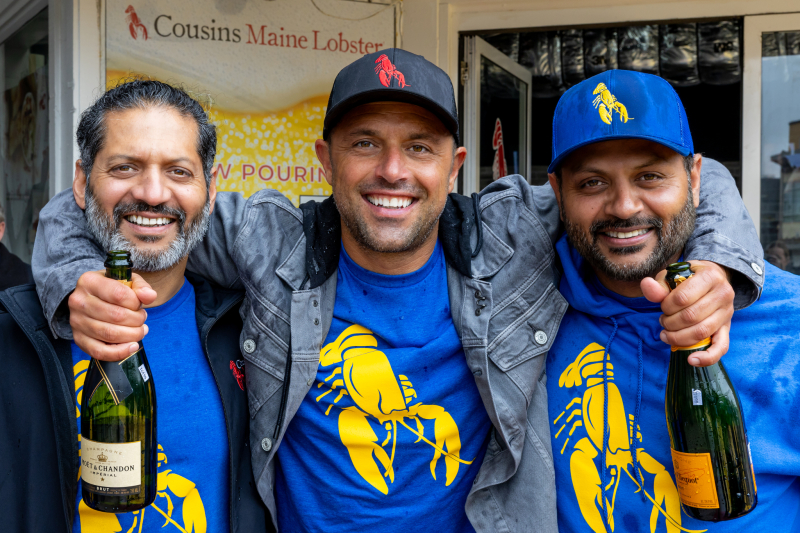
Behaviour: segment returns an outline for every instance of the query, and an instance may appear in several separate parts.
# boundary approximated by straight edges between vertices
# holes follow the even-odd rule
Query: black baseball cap
[[[448,75],[441,69],[421,56],[396,48],[390,48],[365,55],[341,70],[335,80],[330,95],[324,122],[323,137],[328,138],[331,130],[346,113],[355,107],[372,102],[387,101],[404,102],[420,106],[435,114],[459,143],[459,127],[456,103],[452,84]]]

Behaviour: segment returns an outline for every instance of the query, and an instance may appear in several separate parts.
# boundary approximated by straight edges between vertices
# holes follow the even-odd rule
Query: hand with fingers
[[[148,328],[145,322],[147,314],[141,306],[153,303],[157,297],[156,293],[144,279],[137,274],[133,274],[131,287],[106,277],[104,271],[94,271],[83,274],[79,279],[75,289],[69,297],[70,323],[73,333],[73,340],[82,351],[96,359],[106,361],[120,361],[138,349],[138,342],[147,334]]]
[[[641,288],[645,297],[650,301],[660,303],[664,314],[660,317],[660,323],[664,329],[660,335],[662,341],[672,346],[691,346],[711,336],[712,344],[706,351],[692,353],[688,362],[694,366],[709,366],[719,361],[729,348],[730,325],[733,314],[734,291],[730,284],[726,269],[715,263],[706,261],[690,261],[694,275],[671,292],[665,281],[666,270],[660,271],[655,278],[644,278],[641,282]]]

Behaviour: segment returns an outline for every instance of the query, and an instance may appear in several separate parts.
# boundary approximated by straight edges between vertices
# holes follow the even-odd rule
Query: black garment
[[[79,451],[74,403],[74,381],[70,342],[53,337],[45,319],[34,286],[26,285],[0,292],[0,516],[3,523],[2,531],[10,533],[71,532],[79,471]],[[195,288],[196,318],[203,348],[221,394],[229,440],[230,460],[230,533],[255,533],[273,531],[268,512],[257,493],[252,473],[248,435],[249,414],[243,364],[238,346],[242,323],[238,310],[244,293],[219,288],[187,271],[186,276]]]
[[[4,290],[10,287],[32,283],[34,283],[31,266],[23,261],[17,256],[13,254],[0,242],[0,291]]]

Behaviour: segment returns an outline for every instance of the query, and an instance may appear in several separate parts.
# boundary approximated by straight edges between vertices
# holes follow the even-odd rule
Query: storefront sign
[[[134,74],[182,85],[190,94],[210,104],[210,118],[218,126],[217,181],[218,190],[241,191],[246,197],[265,187],[282,191],[295,205],[309,197],[330,195],[330,189],[314,151],[314,141],[321,137],[328,94],[338,71],[362,55],[395,45],[395,8],[387,3],[335,0],[108,0],[106,10],[106,79],[109,87]]]

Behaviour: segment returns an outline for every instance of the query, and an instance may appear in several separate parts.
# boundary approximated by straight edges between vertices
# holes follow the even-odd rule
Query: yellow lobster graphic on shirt
[[[137,511],[124,514],[105,513],[91,509],[81,499],[78,509],[81,533],[117,533],[122,531],[121,518],[123,522],[130,520],[131,524],[125,533],[137,533],[142,531],[146,514],[155,520],[164,521],[162,527],[172,525],[167,531],[178,531],[182,533],[207,533],[207,522],[203,503],[195,483],[168,469],[161,470],[168,462],[168,457],[159,443],[158,448],[158,467],[156,500],[149,506]],[[73,366],[76,397],[76,413],[79,420],[83,388],[90,359],[79,362]],[[175,506],[174,502],[182,500],[182,517],[173,516]],[[82,439],[79,433],[78,440]]]
[[[633,415],[627,415],[621,394],[614,381],[613,367],[610,355],[598,343],[590,343],[560,375],[558,385],[562,388],[585,387],[582,396],[573,398],[552,423],[558,427],[553,440],[565,439],[559,451],[563,456],[573,436],[576,440],[570,449],[569,467],[575,496],[584,519],[594,533],[606,533],[615,530],[614,514],[617,492],[623,479],[632,481],[635,494],[642,491],[651,505],[649,521],[651,533],[656,533],[660,515],[664,516],[667,533],[687,532],[700,533],[681,528],[681,511],[678,490],[668,470],[641,447],[636,448],[638,464],[634,464],[631,446],[641,444],[643,439],[639,426],[633,427]],[[606,466],[611,481],[603,488],[601,480],[604,422],[604,391],[603,368],[604,359],[606,371],[605,385],[608,392],[608,445],[606,451]],[[653,477],[652,492],[640,485],[638,479],[645,479],[642,469]],[[608,529],[604,523],[602,508],[604,498],[608,514]],[[637,479],[636,468],[642,476]]]
[[[338,428],[341,441],[347,450],[354,468],[363,479],[382,494],[388,494],[389,488],[384,478],[394,481],[394,466],[398,424],[418,437],[415,442],[424,442],[434,449],[430,467],[432,478],[436,480],[436,468],[440,458],[445,457],[445,485],[449,486],[456,478],[460,465],[473,463],[460,458],[461,442],[458,428],[453,418],[444,408],[434,405],[425,405],[421,402],[413,403],[417,395],[410,380],[404,375],[395,375],[387,356],[377,348],[377,340],[371,331],[359,325],[352,325],[344,330],[336,339],[322,348],[319,366],[324,369],[330,369],[330,373],[316,388],[327,388],[315,398],[317,402],[329,394],[338,394],[326,410],[325,415],[329,415],[333,407],[345,396],[349,396],[356,405],[340,408],[338,415]],[[423,420],[434,420],[434,442],[425,437]],[[378,422],[388,433],[381,443],[370,422]],[[390,452],[385,449],[391,441]]]
[[[602,81],[596,87],[593,92],[593,95],[597,95],[593,101],[593,106],[598,110],[601,120],[607,124],[611,124],[613,120],[613,112],[617,111],[620,120],[624,123],[629,120],[633,120],[633,117],[629,117],[626,107],[612,94]]]

